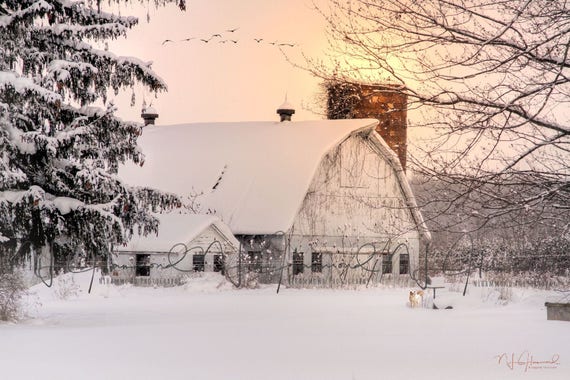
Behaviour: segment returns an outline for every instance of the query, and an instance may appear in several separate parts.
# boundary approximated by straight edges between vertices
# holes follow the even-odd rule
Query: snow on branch
[[[125,73],[134,72],[135,78],[148,84],[152,90],[167,90],[167,83],[151,69],[153,61],[144,61],[135,57],[125,56],[118,56],[111,52],[94,48],[90,45],[81,41],[64,40],[61,44],[79,52],[83,52],[89,54],[94,59],[104,62],[108,65],[114,65],[116,70],[120,73]],[[116,89],[121,85],[132,85],[132,77],[129,75],[120,75],[120,83],[112,83],[113,88]]]
[[[7,202],[10,203],[19,203],[23,201],[30,200],[37,204],[40,200],[44,199],[45,195],[45,191],[40,187],[36,185],[31,185],[28,189],[24,190],[14,190],[0,191],[0,204]]]
[[[57,36],[75,35],[80,38],[89,38],[98,39],[110,37],[126,36],[127,30],[130,26],[126,26],[118,23],[104,23],[106,24],[83,25],[53,24],[55,25],[39,27],[37,31],[48,32]]]
[[[165,81],[153,71],[151,67],[153,62],[151,61],[143,61],[139,58],[126,56],[118,56],[117,59],[118,63],[126,65],[135,67],[139,74],[143,75],[141,76],[153,78],[153,80],[157,82],[158,87],[167,91],[168,87]]]
[[[36,2],[30,6],[19,11],[13,12],[6,16],[0,16],[0,29],[8,26],[14,22],[28,17],[38,15],[42,15],[51,10],[52,6],[44,0],[41,0]]]
[[[119,16],[115,14],[103,11],[99,9],[85,8],[83,0],[78,1],[60,0],[56,0],[62,7],[63,9],[72,10],[76,8],[79,10],[76,14],[80,21],[84,22],[88,21],[99,20],[109,23],[120,23],[128,27],[132,27],[138,23],[138,18],[131,16]]]
[[[60,95],[34,83],[31,79],[19,76],[15,72],[0,71],[0,91],[11,88],[21,95],[29,95],[32,93],[39,95],[45,102],[54,103],[62,100]]]
[[[67,81],[70,79],[72,71],[77,71],[84,75],[96,75],[99,71],[96,67],[88,63],[82,62],[73,62],[65,60],[53,60],[50,64],[48,68],[48,73],[53,76],[56,81]]]

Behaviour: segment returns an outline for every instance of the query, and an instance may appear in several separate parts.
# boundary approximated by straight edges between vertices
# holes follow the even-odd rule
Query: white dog
[[[423,290],[410,290],[409,295],[409,299],[410,307],[415,308],[415,307],[419,307],[423,305],[423,298],[424,294]]]

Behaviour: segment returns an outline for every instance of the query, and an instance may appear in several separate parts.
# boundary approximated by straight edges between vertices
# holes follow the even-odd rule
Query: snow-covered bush
[[[501,305],[505,305],[509,303],[513,300],[513,290],[511,287],[507,287],[501,286],[503,287],[494,287],[484,288],[481,293],[481,297],[483,301],[497,304]]]
[[[54,288],[54,293],[56,297],[60,299],[65,300],[79,296],[80,289],[79,285],[75,281],[73,273],[65,273],[61,269],[55,281]]]
[[[435,273],[441,272],[452,282],[462,282],[459,277],[465,278],[469,267],[471,279],[482,279],[504,286],[532,287],[546,289],[570,289],[570,280],[568,274],[570,266],[570,239],[566,236],[555,236],[534,240],[526,240],[521,238],[522,242],[515,242],[507,240],[500,242],[482,238],[466,246],[456,245],[453,250],[444,251],[438,250],[431,252],[430,261]]]
[[[24,315],[24,311],[23,298],[28,294],[26,286],[21,272],[17,270],[13,271],[4,271],[0,270],[0,321],[16,321]]]
[[[464,293],[463,292],[465,288],[465,284],[466,278],[456,277],[454,278],[448,279],[445,281],[450,283],[446,286],[450,292],[460,293]],[[466,295],[467,294],[469,293],[469,286],[468,284],[467,291]]]
[[[192,274],[186,275],[182,278],[183,290],[191,292],[214,292],[233,289],[234,287],[232,283],[218,273],[214,272],[197,272]]]

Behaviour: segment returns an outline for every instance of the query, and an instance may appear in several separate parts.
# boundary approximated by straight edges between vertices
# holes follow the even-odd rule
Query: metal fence
[[[523,288],[530,288],[546,290],[569,289],[570,287],[570,279],[562,277],[548,278],[526,278],[499,279],[477,279],[469,281],[471,285],[477,287],[506,287],[510,288],[514,287]]]
[[[380,285],[398,287],[413,287],[417,285],[416,281],[408,274],[401,275],[386,274],[382,276],[375,276],[372,278],[349,276],[344,278],[337,276],[293,276],[289,282],[289,286],[297,288],[317,287],[328,288],[337,288],[359,286]]]
[[[130,284],[136,286],[144,286],[148,287],[152,286],[167,287],[179,286],[185,283],[185,277],[161,278],[135,277],[127,278],[116,278],[108,276],[102,276],[99,280],[99,284],[125,285]]]
[[[138,260],[138,256],[151,257],[150,253],[128,252],[134,259],[118,263],[111,257],[107,260],[83,258],[79,260],[68,260],[59,263],[51,257],[38,257],[30,263],[34,270],[34,276],[48,286],[52,285],[54,279],[59,273],[93,271],[100,269],[103,275],[99,281],[102,284],[169,287],[183,285],[188,278],[208,268],[221,274],[236,287],[256,287],[260,284],[275,284],[296,287],[318,287],[341,288],[347,286],[365,286],[379,284],[398,286],[412,286],[418,282],[412,276],[407,246],[399,244],[390,253],[385,247],[380,251],[371,243],[359,247],[347,248],[341,252],[330,252],[312,253],[310,263],[299,259],[301,255],[296,252],[289,252],[287,247],[279,249],[269,246],[254,252],[240,249],[240,253],[209,252],[212,245],[198,254],[193,253],[192,247],[181,252],[173,250],[162,254],[160,262],[148,260]],[[392,268],[391,261],[396,253],[406,258],[405,264]],[[214,265],[204,265],[205,254],[213,255]],[[195,262],[195,256],[201,256],[201,262]],[[394,268],[398,273],[392,272]]]

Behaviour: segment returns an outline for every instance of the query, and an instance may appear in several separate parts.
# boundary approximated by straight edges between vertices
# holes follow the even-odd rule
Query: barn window
[[[203,272],[205,269],[205,255],[203,254],[195,254],[197,255],[193,255],[193,270],[196,272]]]
[[[261,251],[248,251],[248,268],[250,272],[262,273],[262,256]]]
[[[293,264],[292,268],[294,276],[298,274],[303,273],[304,269],[304,254],[301,252],[294,252],[293,255]]]
[[[409,254],[400,254],[400,266],[399,264],[400,270],[400,274],[408,274],[409,272]]]
[[[223,259],[222,255],[214,255],[214,259],[213,268],[214,272],[221,272],[223,275],[224,273],[224,268]]]
[[[392,272],[392,255],[388,253],[383,253],[382,256],[382,274],[391,274]]]
[[[322,273],[322,253],[317,252],[313,252],[311,256],[311,271],[314,273]]]
[[[147,277],[150,276],[150,254],[137,254],[136,257],[136,276],[143,276]]]

